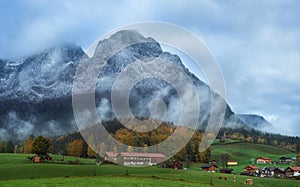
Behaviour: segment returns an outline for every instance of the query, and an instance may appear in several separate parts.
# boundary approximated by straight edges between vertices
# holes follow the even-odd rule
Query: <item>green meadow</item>
[[[250,177],[245,176],[215,173],[210,173],[202,172],[196,167],[190,170],[177,170],[155,167],[129,167],[113,165],[96,165],[94,159],[80,159],[80,164],[60,164],[59,162],[63,156],[53,155],[54,163],[33,163],[26,158],[31,155],[21,154],[0,154],[0,186],[84,186],[175,186],[221,186],[225,187],[244,186],[244,180]],[[274,186],[289,186],[300,186],[300,181],[292,180],[253,178],[254,186]],[[69,157],[63,157],[67,161],[71,161],[75,158]],[[236,182],[232,181],[234,176],[236,176]]]

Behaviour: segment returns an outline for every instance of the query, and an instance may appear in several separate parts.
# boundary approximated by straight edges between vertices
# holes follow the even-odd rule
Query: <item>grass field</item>
[[[260,156],[270,157],[271,158],[277,161],[279,157],[283,155],[288,156],[296,156],[296,154],[288,150],[273,146],[263,144],[245,143],[233,143],[231,144],[218,144],[212,145],[211,150],[212,150],[211,155],[214,157],[219,157],[221,154],[228,153],[231,158],[234,159],[238,160],[241,162],[245,163],[249,162],[252,158],[256,158]]]
[[[235,173],[239,173],[243,171],[244,166],[248,165],[253,164],[254,159],[261,156],[264,157],[268,157],[272,159],[274,161],[278,161],[279,158],[283,156],[291,157],[295,157],[297,155],[296,154],[290,151],[278,147],[261,144],[247,143],[233,143],[231,144],[218,144],[212,145],[211,150],[212,159],[214,159],[220,161],[221,159],[221,155],[226,153],[230,156],[229,160],[237,160],[239,164],[238,166],[231,166],[231,168],[233,168]],[[266,164],[258,164],[254,163],[256,165],[260,167],[261,168],[265,166],[272,166],[274,165]],[[279,167],[285,168],[289,166],[288,164],[277,164],[278,168]],[[222,165],[219,161],[218,166]]]
[[[152,167],[138,168],[110,165],[100,165],[92,164],[95,160],[83,159],[79,161],[85,165],[77,165],[46,163],[33,163],[26,158],[30,155],[20,154],[0,154],[0,186],[84,186],[166,186],[220,186],[227,187],[244,186],[243,182],[245,179],[250,177],[235,175],[229,175],[217,173],[208,173],[197,170],[177,170]],[[261,186],[282,187],[287,186],[291,187],[296,186],[300,186],[300,181],[289,180],[288,180],[253,178],[254,182],[254,186]],[[62,156],[57,156],[53,155],[54,159],[60,160]],[[65,160],[75,160],[71,157],[65,157]],[[233,183],[233,176],[236,176],[237,181]],[[223,180],[226,175],[227,180]],[[222,180],[218,178],[222,176]]]

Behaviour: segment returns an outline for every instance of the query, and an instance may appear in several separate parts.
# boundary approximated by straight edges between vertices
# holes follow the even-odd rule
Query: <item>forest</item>
[[[134,120],[123,119],[121,122],[116,119],[104,122],[103,124],[105,128],[114,138],[123,143],[129,145],[127,152],[135,151],[130,147],[143,147],[143,151],[147,152],[147,147],[162,142],[171,135],[178,126],[163,121],[156,129],[146,132],[137,132],[125,127],[121,124],[136,124]],[[299,153],[300,149],[299,137],[286,136],[278,134],[267,133],[252,129],[242,128],[221,128],[217,136],[217,140],[213,143],[223,144],[226,140],[264,144],[277,146]],[[44,137],[49,140],[49,153],[70,156],[88,158],[97,158],[101,159],[91,147],[89,147],[79,131],[74,133],[51,137]],[[193,136],[183,149],[180,150],[172,159],[183,161],[189,159],[187,160],[198,162],[208,162],[210,159],[210,148],[203,152],[199,152],[199,145],[204,135],[202,130],[195,130]],[[10,141],[0,141],[0,153],[35,153],[33,146],[35,141],[38,137],[31,135],[23,141],[18,141],[14,142]],[[101,143],[98,150],[103,156],[104,147],[117,153],[118,149],[117,145]],[[147,128],[147,125],[153,125],[154,122],[148,121],[140,126],[140,128]]]

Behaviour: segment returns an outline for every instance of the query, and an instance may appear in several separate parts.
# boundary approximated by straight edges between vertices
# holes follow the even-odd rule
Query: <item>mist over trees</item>
[[[79,132],[47,138],[41,136],[35,137],[32,134],[23,141],[18,141],[14,142],[10,141],[6,142],[2,141],[0,143],[0,152],[15,153],[28,153],[26,154],[34,153],[42,156],[50,153],[62,155],[67,155],[76,157],[93,158],[99,158],[99,155],[90,147],[88,145]],[[173,124],[162,122],[159,127],[154,130],[147,132],[138,132],[125,128],[117,119],[104,122],[104,126],[109,133],[116,139],[121,142],[131,146],[125,151],[133,152],[132,147],[143,147],[142,151],[147,152],[149,146],[162,142],[172,134],[176,128]],[[265,144],[276,146],[291,150],[300,154],[300,146],[299,137],[294,137],[262,132],[252,129],[237,128],[233,129],[229,128],[221,128],[217,137],[220,141],[225,138],[229,138],[232,140],[238,140],[242,142]],[[204,135],[201,130],[196,130],[191,139],[184,148],[171,158],[172,159],[183,161],[208,162],[210,161],[210,148],[203,152],[199,152],[199,145]],[[118,152],[118,147],[114,144],[109,144],[101,143],[98,150],[102,156],[107,148],[115,152]],[[135,122],[128,120],[127,122],[134,124]],[[142,124],[140,128],[145,128]],[[97,137],[88,137],[92,139]]]

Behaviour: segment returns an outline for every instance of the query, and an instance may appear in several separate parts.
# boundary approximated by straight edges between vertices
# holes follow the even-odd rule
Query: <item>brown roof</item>
[[[213,167],[218,168],[218,166],[211,164],[206,164],[200,167],[203,168],[209,168],[215,166]]]
[[[248,168],[257,170],[260,169],[256,166],[251,166],[249,165],[244,168],[244,169]]]
[[[119,155],[117,154],[119,153],[107,152],[104,154],[108,156],[108,157],[115,158]]]
[[[258,157],[257,159],[269,160],[273,160],[267,157]]]
[[[140,157],[146,157],[159,158],[163,158],[166,156],[160,153],[138,153],[134,152],[132,153],[126,152],[122,152],[121,151],[120,156],[125,156]]]
[[[293,170],[294,171],[300,171],[300,167],[298,166],[294,166],[292,167],[288,167],[287,170],[289,168]]]

